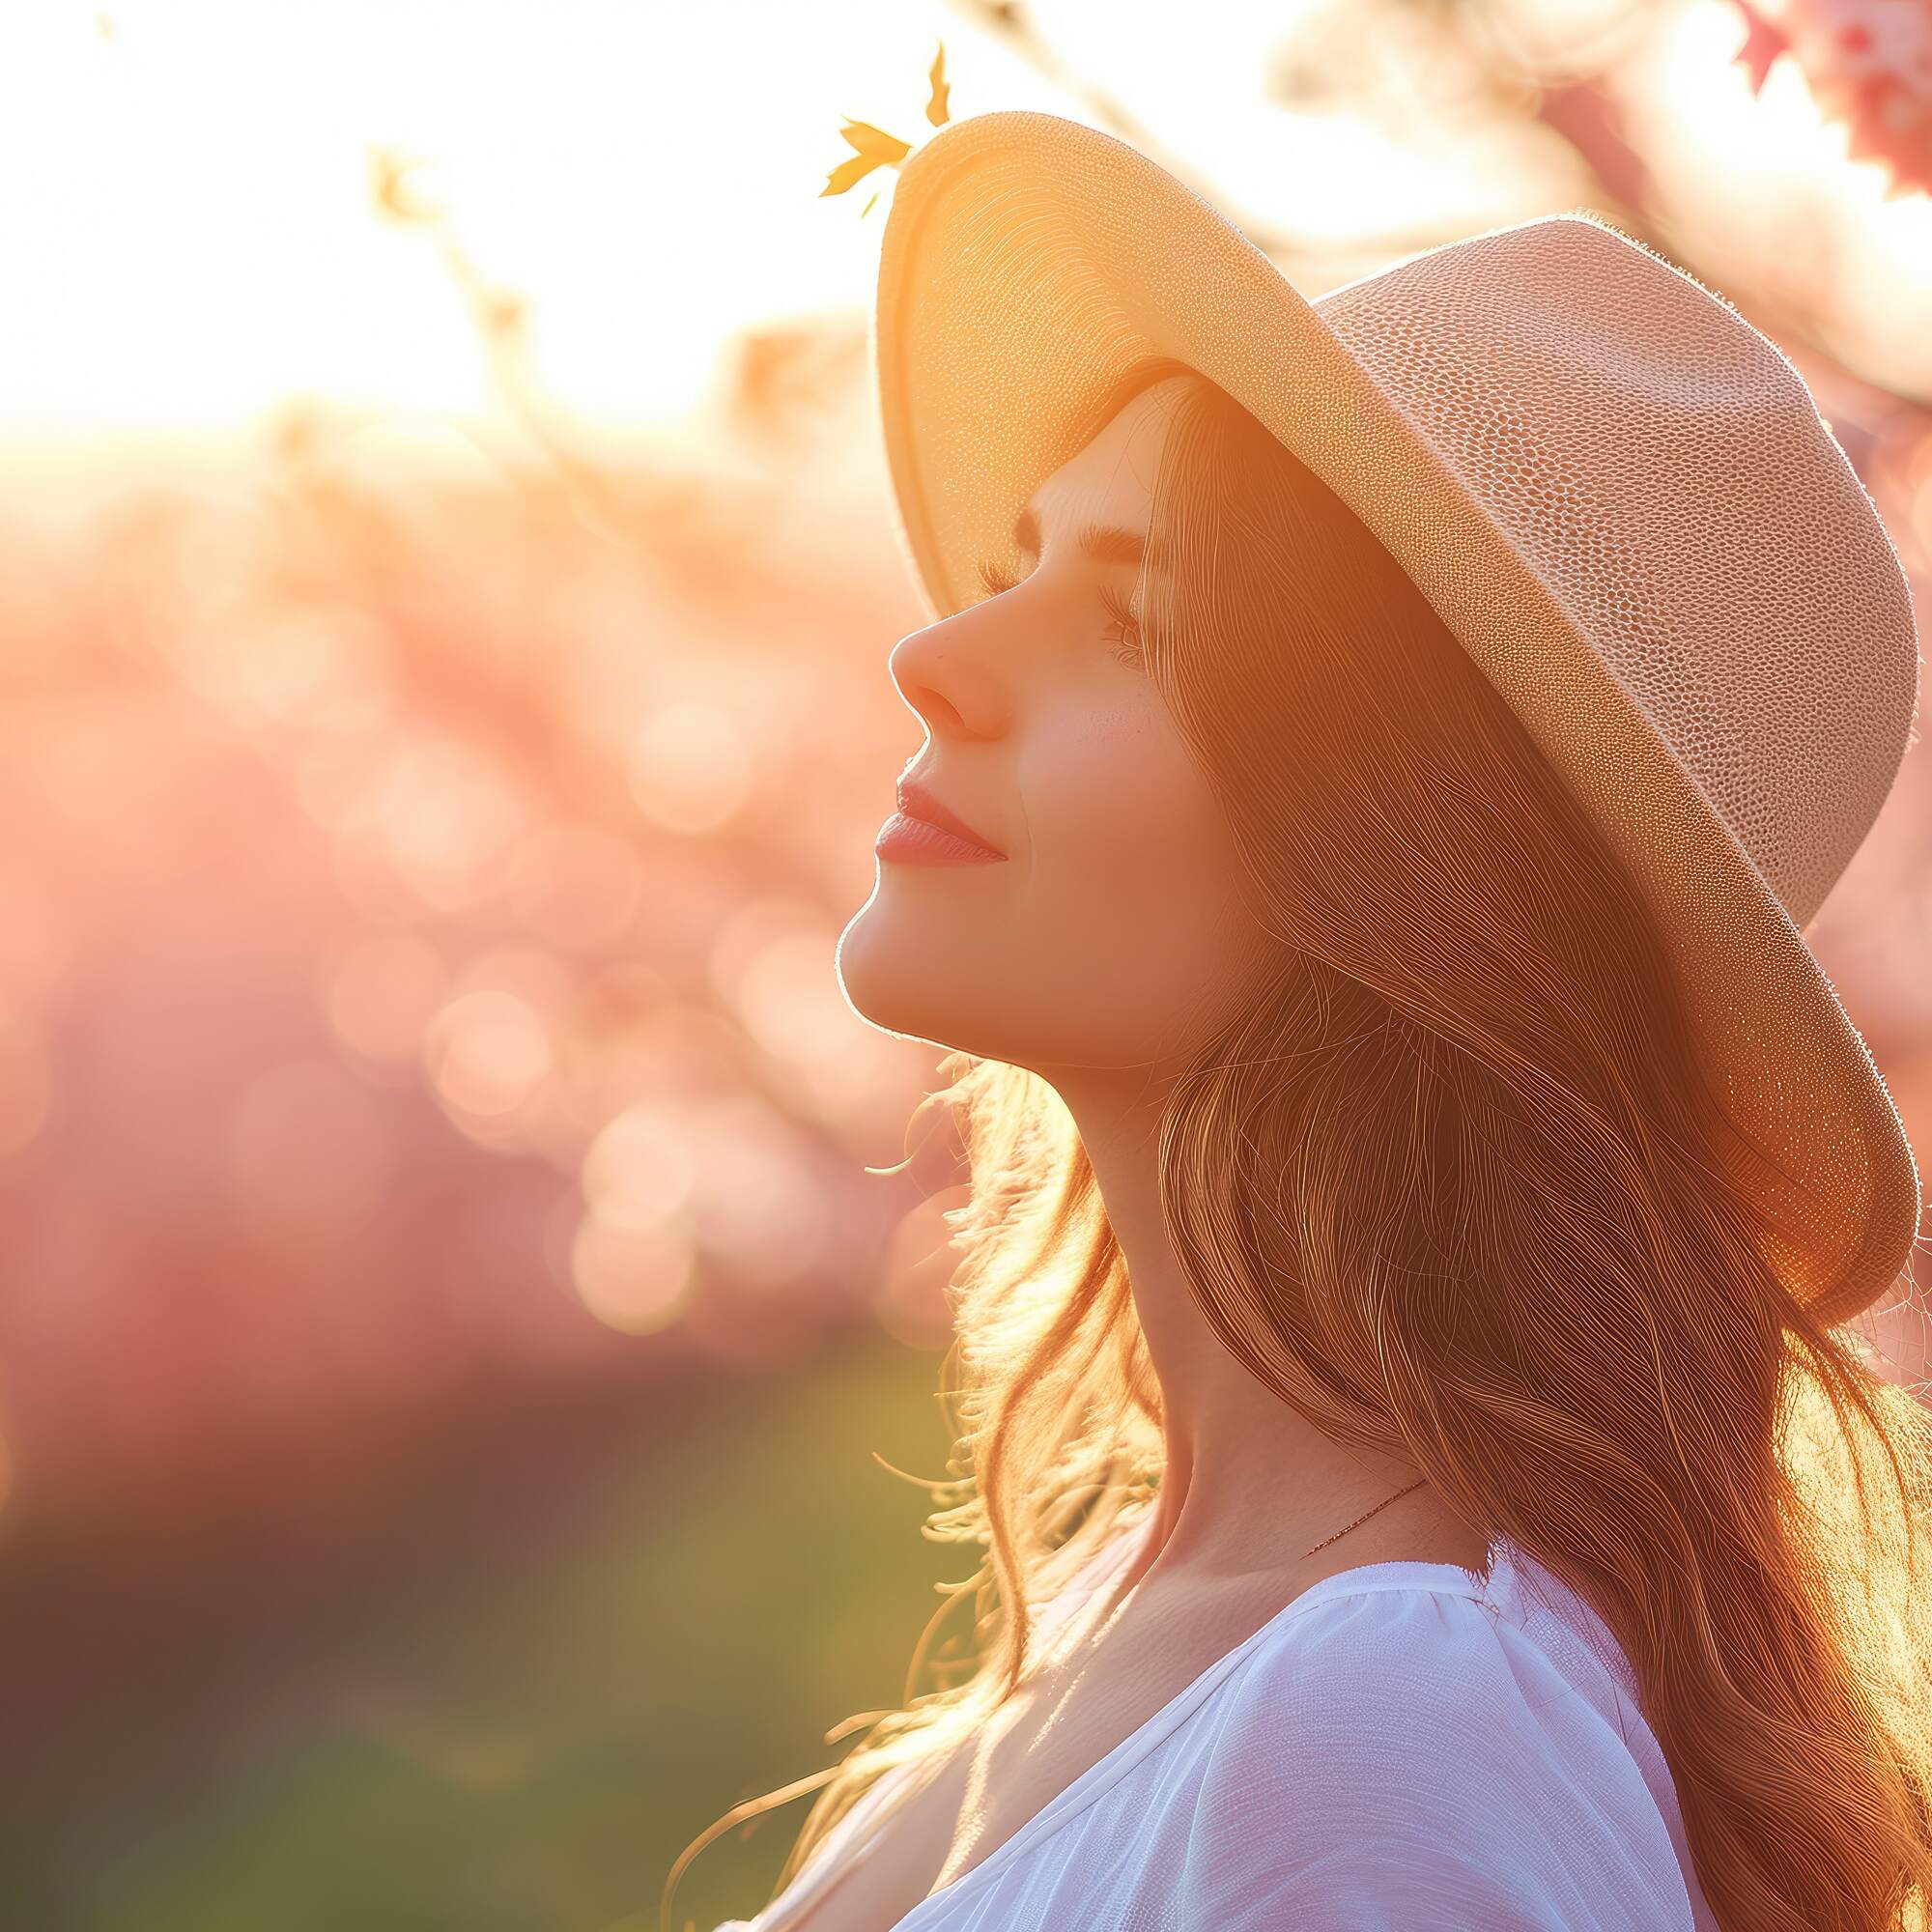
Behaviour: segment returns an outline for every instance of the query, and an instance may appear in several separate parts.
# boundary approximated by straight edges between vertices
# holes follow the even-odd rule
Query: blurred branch
[[[467,298],[484,342],[497,393],[562,480],[573,514],[598,538],[629,552],[657,551],[639,534],[641,523],[673,512],[684,498],[672,484],[652,478],[623,479],[572,445],[557,411],[539,392],[527,366],[529,305],[524,297],[493,285],[453,236],[446,212],[412,198],[405,177],[416,163],[380,146],[370,151],[372,201],[380,217],[395,224],[424,229],[436,235],[444,260]],[[514,481],[523,481],[506,466]]]
[[[1025,9],[1008,0],[948,0],[955,10],[1081,103],[1103,128],[1125,141],[1213,205],[1256,246],[1289,273],[1321,276],[1338,259],[1336,246],[1246,213],[1224,187],[1171,152],[1152,130],[1113,93],[1077,71],[1037,30]],[[1436,224],[1424,224],[1364,237],[1357,252],[1397,257],[1425,250],[1456,238]]]
[[[1564,42],[1533,42],[1517,8],[1478,0],[1389,0],[1393,9],[1428,20],[1477,58],[1492,83],[1492,93],[1523,97],[1533,118],[1541,119],[1579,155],[1614,204],[1604,211],[1620,224],[1638,231],[1646,180],[1639,159],[1622,139],[1608,103],[1591,77],[1632,47],[1648,25],[1674,9],[1679,0],[1635,0],[1618,11],[1613,23],[1595,32],[1577,28]],[[1319,270],[1333,262],[1338,250],[1296,231],[1245,214],[1221,184],[1206,179],[1176,156],[1116,96],[1080,74],[1037,30],[1024,9],[1010,0],[949,0],[951,4],[1088,108],[1097,121],[1222,210],[1248,239],[1285,268]],[[1459,232],[1428,224],[1364,236],[1356,251],[1393,259],[1460,239]],[[1358,11],[1334,15],[1356,35],[1368,31]]]

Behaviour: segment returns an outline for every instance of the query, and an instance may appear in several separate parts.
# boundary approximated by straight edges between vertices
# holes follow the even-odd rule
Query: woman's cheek
[[[1133,873],[1197,862],[1205,781],[1151,689],[1094,706],[1037,742],[1027,792],[1042,862],[1051,858],[1052,827],[1060,828],[1059,845],[1088,875],[1098,869]]]

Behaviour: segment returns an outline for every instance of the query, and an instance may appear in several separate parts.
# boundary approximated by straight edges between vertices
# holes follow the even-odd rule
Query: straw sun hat
[[[1644,246],[1588,214],[1535,219],[1438,247],[1309,302],[1232,223],[1135,148],[1076,122],[1037,112],[1003,110],[951,123],[905,160],[884,233],[871,343],[900,544],[935,620],[977,601],[977,562],[1005,556],[1016,513],[1095,426],[1087,417],[1126,366],[1151,354],[1177,356],[1227,391],[1337,496],[1406,572],[1611,839],[1674,947],[1716,1089],[1803,1187],[1782,1204],[1834,1257],[1829,1275],[1801,1275],[1796,1289],[1824,1321],[1845,1321],[1884,1295],[1907,1262],[1919,1218],[1919,1176],[1900,1120],[1867,1048],[1802,936],[1887,798],[1914,723],[1919,659],[1908,581],[1874,506],[1790,361],[1721,298]]]

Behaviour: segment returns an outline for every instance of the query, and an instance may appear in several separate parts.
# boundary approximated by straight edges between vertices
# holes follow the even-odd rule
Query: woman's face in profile
[[[1240,994],[1261,935],[1241,908],[1233,842],[1216,802],[1139,659],[1137,634],[1108,611],[1103,590],[1135,620],[1133,565],[1083,555],[1079,533],[1090,523],[1146,535],[1156,463],[1179,383],[1170,380],[1135,396],[1087,447],[1040,484],[1017,583],[901,640],[891,654],[890,674],[929,735],[907,774],[1004,857],[987,863],[925,864],[881,852],[875,891],[841,934],[837,964],[847,997],[862,1015],[886,1030],[1047,1072],[1055,1066],[1128,1067],[1182,1055]],[[892,781],[881,774],[881,806],[892,807]]]

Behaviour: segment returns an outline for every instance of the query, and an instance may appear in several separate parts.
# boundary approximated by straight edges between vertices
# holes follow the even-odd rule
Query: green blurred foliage
[[[861,1328],[771,1377],[672,1380],[614,1423],[615,1446],[564,1459],[532,1526],[490,1500],[527,1450],[512,1431],[497,1449],[451,1457],[435,1444],[415,1469],[401,1469],[394,1533],[365,1538],[332,1596],[273,1634],[282,1666],[197,1749],[165,1683],[153,1685],[137,1720],[77,1728],[61,1748],[0,1786],[0,1883],[8,1925],[46,1932],[363,1932],[460,1926],[473,1932],[625,1932],[657,1924],[662,1883],[680,1850],[733,1804],[825,1767],[850,1747],[824,1734],[850,1714],[895,1703],[937,1580],[969,1573],[967,1554],[921,1541],[928,1496],[871,1459],[924,1476],[941,1474],[946,1448],[934,1395],[939,1358]],[[707,1926],[761,1905],[811,1800],[810,1794],[709,1844],[679,1882],[673,1923]]]

